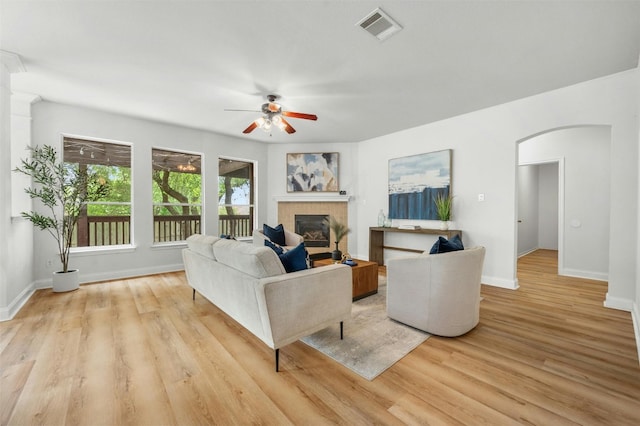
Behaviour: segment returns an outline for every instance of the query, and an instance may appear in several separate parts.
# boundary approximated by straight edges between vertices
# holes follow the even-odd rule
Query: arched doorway
[[[552,129],[535,134],[518,141],[518,168],[523,164],[529,165],[558,164],[557,174],[557,226],[558,274],[591,279],[608,280],[609,250],[609,227],[610,203],[609,199],[611,174],[610,152],[611,146],[611,126],[576,126]],[[516,212],[515,264],[516,277],[518,253],[523,249],[520,243],[521,213],[517,205]],[[541,242],[543,234],[549,229],[543,229],[549,220],[543,217],[543,209],[539,209],[538,214],[526,220],[537,221],[537,237]],[[541,197],[549,188],[549,183],[542,184],[540,179],[535,196]],[[516,185],[516,200],[522,200],[520,181]],[[520,173],[516,173],[516,178],[520,178]]]

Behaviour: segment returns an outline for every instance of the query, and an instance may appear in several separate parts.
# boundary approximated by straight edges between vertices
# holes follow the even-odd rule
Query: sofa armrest
[[[285,238],[285,245],[288,246],[296,247],[297,246],[304,241],[304,238],[300,235],[294,232],[286,230],[284,230]]]
[[[297,246],[304,241],[304,238],[300,235],[294,232],[284,229],[285,239],[285,247],[292,248]],[[254,246],[264,246],[264,241],[270,238],[266,237],[262,231],[258,229],[254,229],[252,236]]]
[[[344,265],[331,265],[285,274],[280,276],[261,279],[256,288],[256,295],[264,328],[265,336],[271,335],[273,341],[271,343],[274,349],[281,347],[333,324],[351,318],[352,290],[351,267]]]

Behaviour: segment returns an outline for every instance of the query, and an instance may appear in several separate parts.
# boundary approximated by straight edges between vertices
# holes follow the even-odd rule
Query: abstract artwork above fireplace
[[[287,153],[287,192],[338,192],[338,153]]]

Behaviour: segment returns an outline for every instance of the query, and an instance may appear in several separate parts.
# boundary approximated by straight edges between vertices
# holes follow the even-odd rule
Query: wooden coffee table
[[[357,264],[356,266],[352,266],[352,296],[354,301],[377,293],[378,291],[378,265],[376,262],[364,261],[366,260],[353,259]],[[336,262],[331,259],[314,260],[314,267],[330,265]]]

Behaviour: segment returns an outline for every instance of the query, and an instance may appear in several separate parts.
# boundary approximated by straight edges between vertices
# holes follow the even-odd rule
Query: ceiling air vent
[[[362,28],[374,36],[379,40],[382,41],[388,38],[402,29],[402,27],[383,11],[379,8],[377,8],[357,23]]]

